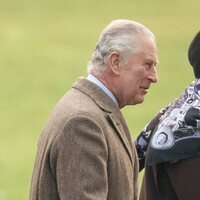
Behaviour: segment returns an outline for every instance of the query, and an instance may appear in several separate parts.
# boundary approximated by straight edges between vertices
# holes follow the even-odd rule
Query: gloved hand
[[[197,127],[195,128],[200,128],[200,107],[191,107],[191,109],[190,107],[186,113],[185,117],[184,118],[186,124],[190,126]]]

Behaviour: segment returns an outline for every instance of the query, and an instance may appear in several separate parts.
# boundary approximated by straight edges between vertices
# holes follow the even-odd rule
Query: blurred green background
[[[56,0],[0,0],[0,111],[0,200],[23,200],[28,199],[31,175],[35,156],[38,138],[43,127],[54,105],[71,86],[78,76],[86,76],[86,66],[92,53],[101,30],[113,19],[124,18],[132,19],[141,22],[154,32],[157,38],[158,52],[160,64],[158,65],[159,83],[152,86],[143,104],[135,106],[128,106],[122,110],[128,123],[134,139],[147,122],[165,105],[178,96],[193,79],[192,71],[187,59],[187,49],[191,40],[200,28],[200,1],[196,0],[127,0]]]

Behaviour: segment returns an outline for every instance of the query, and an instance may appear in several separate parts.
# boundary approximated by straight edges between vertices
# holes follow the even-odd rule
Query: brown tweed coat
[[[122,115],[119,109],[115,104],[99,87],[85,79],[79,79],[73,86],[71,90],[62,98],[56,106],[48,122],[41,135],[38,145],[38,149],[32,177],[30,200],[137,200],[137,187],[138,165],[135,148],[132,143],[129,131]]]

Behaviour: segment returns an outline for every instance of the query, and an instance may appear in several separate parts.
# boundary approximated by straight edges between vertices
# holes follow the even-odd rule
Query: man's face
[[[150,88],[151,83],[155,83],[159,80],[158,79],[156,68],[157,60],[157,49],[155,43],[152,39],[148,38],[143,41],[142,48],[140,52],[136,54],[130,56],[129,59],[128,66],[126,67],[122,67],[120,74],[119,81],[120,81],[118,97],[120,107],[122,107],[126,105],[132,105],[141,103],[144,101],[144,97],[147,93],[149,88]]]

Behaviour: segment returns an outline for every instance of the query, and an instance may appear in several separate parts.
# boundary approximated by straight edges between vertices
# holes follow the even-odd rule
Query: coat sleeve
[[[61,200],[102,200],[107,199],[108,186],[107,175],[107,165],[108,151],[106,141],[103,132],[102,127],[89,117],[78,115],[68,120],[63,129],[60,135],[55,141],[52,147],[50,156],[52,173],[54,173],[57,183],[58,194],[59,194]]]

